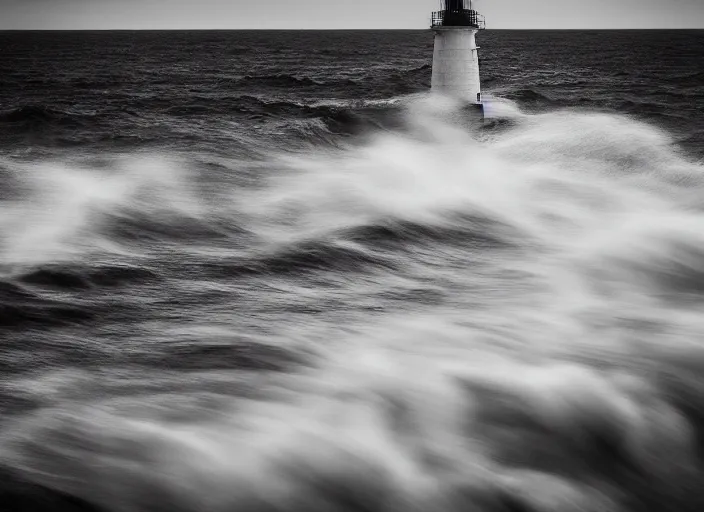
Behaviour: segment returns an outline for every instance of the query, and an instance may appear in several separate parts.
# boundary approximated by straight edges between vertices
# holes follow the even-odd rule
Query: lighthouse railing
[[[485,17],[473,10],[447,11],[445,10],[433,12],[431,16],[431,28],[446,26],[467,26],[476,28],[482,30],[486,28]]]

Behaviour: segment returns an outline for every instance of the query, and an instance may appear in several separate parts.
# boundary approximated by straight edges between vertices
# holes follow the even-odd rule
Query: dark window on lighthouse
[[[443,0],[443,10],[439,13],[439,18],[443,26],[479,26],[479,17],[477,12],[472,9],[472,0]]]
[[[452,12],[457,12],[466,10],[470,10],[472,9],[470,0],[444,0],[444,10]]]

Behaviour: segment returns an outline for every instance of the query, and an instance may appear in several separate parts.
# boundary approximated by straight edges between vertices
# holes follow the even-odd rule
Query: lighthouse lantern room
[[[432,13],[431,27],[435,33],[434,50],[432,72],[432,90],[446,94],[476,104],[482,104],[479,68],[478,49],[475,38],[477,32],[485,28],[484,18],[473,7],[473,0],[441,0],[442,10]]]

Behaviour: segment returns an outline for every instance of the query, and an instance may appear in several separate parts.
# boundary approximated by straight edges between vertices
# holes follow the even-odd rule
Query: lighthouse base
[[[481,105],[482,101],[479,70],[478,48],[476,44],[475,36],[477,29],[473,27],[456,26],[440,26],[433,28],[435,35],[431,90],[452,96],[470,103]]]

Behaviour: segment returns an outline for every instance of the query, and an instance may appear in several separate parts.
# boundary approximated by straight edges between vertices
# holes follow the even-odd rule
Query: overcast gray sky
[[[438,8],[438,0],[164,0],[0,0],[0,29],[209,29],[328,29],[351,28],[425,28],[428,24],[429,13]],[[487,17],[488,28],[704,28],[704,0],[477,0],[477,8]]]

